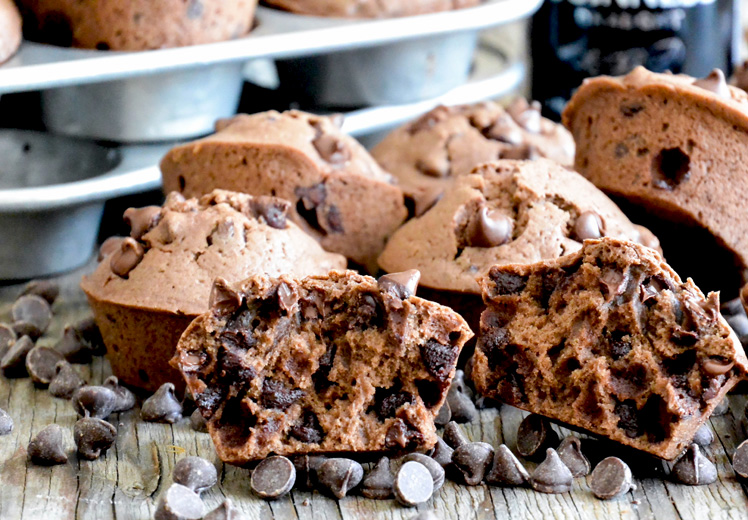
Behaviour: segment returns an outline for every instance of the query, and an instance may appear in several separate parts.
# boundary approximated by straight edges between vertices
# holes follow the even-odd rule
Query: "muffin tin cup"
[[[208,134],[213,131],[216,119],[233,116],[236,112],[244,82],[241,63],[228,63],[115,81],[51,89],[42,92],[42,119],[48,129],[59,134],[123,142],[147,142],[186,139]]]
[[[185,384],[181,374],[169,364],[182,333],[196,317],[158,310],[139,308],[100,300],[87,293],[89,303],[107,349],[107,356],[111,364],[112,372],[120,381],[137,388],[153,392],[166,382],[174,383],[179,394],[183,392]]]
[[[276,63],[282,90],[290,97],[299,101],[304,105],[340,108],[393,104],[411,103],[438,96],[466,82],[469,74],[478,39],[478,32],[470,31],[409,40],[386,45],[289,60],[281,60]]]

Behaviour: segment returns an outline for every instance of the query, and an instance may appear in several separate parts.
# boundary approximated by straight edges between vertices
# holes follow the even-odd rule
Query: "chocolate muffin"
[[[267,5],[299,14],[330,17],[365,18],[378,18],[408,16],[441,11],[446,11],[479,5],[481,0],[376,0],[263,0]]]
[[[417,271],[385,276],[378,280],[349,271],[333,271],[325,276],[311,276],[304,279],[255,277],[230,287],[221,282],[213,292],[210,311],[195,319],[180,340],[173,363],[180,369],[208,427],[220,459],[236,465],[264,458],[269,454],[397,452],[431,448],[437,442],[434,420],[450,386],[460,349],[473,334],[462,319],[452,310],[414,296],[418,278]]]
[[[7,61],[10,57],[14,55],[21,43],[22,35],[22,24],[21,17],[13,0],[0,0],[0,63]]]
[[[613,238],[585,241],[582,249],[571,255],[532,264],[497,265],[480,281],[487,307],[481,317],[481,326],[471,375],[480,394],[594,433],[670,461],[683,451],[729,390],[748,373],[748,360],[737,337],[720,313],[719,295],[711,292],[706,298],[690,278],[684,283],[655,250]]]
[[[531,263],[572,253],[581,248],[583,240],[608,236],[640,242],[658,249],[658,241],[647,229],[632,224],[616,205],[582,176],[547,159],[532,161],[499,160],[479,166],[470,174],[457,177],[439,202],[421,217],[410,220],[393,235],[379,259],[380,267],[389,272],[417,269],[421,271],[421,295],[455,308],[476,329],[483,306],[477,279],[496,264]]]
[[[703,80],[681,75],[651,73],[640,67],[626,76],[616,78],[603,76],[585,81],[570,101],[563,115],[564,124],[570,129],[577,143],[575,166],[578,171],[619,202],[627,214],[648,226],[663,239],[663,249],[675,268],[692,276],[701,286],[721,290],[727,299],[734,297],[745,279],[744,273],[748,266],[748,210],[743,211],[748,192],[748,93],[727,85],[721,72],[715,71]],[[709,251],[709,254],[693,254],[694,250]]]
[[[372,154],[382,167],[394,175],[407,195],[414,200],[414,213],[418,217],[435,202],[455,176],[469,173],[476,165],[502,158],[515,159],[549,158],[565,166],[572,166],[574,159],[574,142],[569,132],[560,125],[541,117],[539,103],[528,104],[523,98],[517,98],[506,110],[496,103],[490,102],[454,107],[439,106],[415,121],[395,130],[373,149]]]
[[[252,26],[257,0],[134,0],[122,1],[100,0],[17,0],[24,14],[24,26],[27,37],[33,40],[63,46],[70,46],[103,50],[129,50],[133,51],[200,44],[239,38],[247,34]]]
[[[186,200],[177,193],[170,194],[162,208],[154,206],[128,210],[124,217],[132,227],[131,237],[109,240],[102,247],[102,259],[95,272],[82,278],[81,286],[87,296],[105,343],[114,374],[125,383],[152,391],[165,382],[182,383],[181,375],[168,364],[181,334],[195,317],[207,311],[210,292],[216,277],[237,281],[252,275],[296,275],[323,274],[332,269],[344,268],[346,263],[342,256],[323,251],[319,244],[286,218],[289,202],[271,197],[252,197],[248,195],[217,190],[199,199]]]
[[[216,134],[194,142],[175,147],[162,159],[161,166],[165,191],[178,191],[186,196],[197,196],[216,188],[229,189],[257,195],[271,195],[285,198],[293,203],[289,216],[303,229],[317,238],[326,250],[341,253],[372,272],[376,272],[376,259],[390,234],[405,220],[407,213],[402,192],[391,175],[382,170],[358,142],[340,131],[336,119],[294,111],[280,113],[272,111],[251,115],[240,115],[231,119],[219,121]]]

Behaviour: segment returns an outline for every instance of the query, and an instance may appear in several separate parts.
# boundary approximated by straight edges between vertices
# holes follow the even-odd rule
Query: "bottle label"
[[[738,39],[736,0],[547,0],[535,16],[532,28],[533,98],[542,102],[547,116],[558,118],[570,96],[586,77],[601,75],[623,75],[640,65],[656,72],[671,71],[701,77],[706,75],[714,68],[719,68],[730,74]]]

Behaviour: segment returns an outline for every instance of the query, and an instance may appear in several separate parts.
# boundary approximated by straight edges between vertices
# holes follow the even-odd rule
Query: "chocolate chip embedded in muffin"
[[[748,365],[742,346],[720,314],[718,294],[712,293],[705,297],[690,279],[684,283],[656,251],[631,242],[607,238],[586,241],[579,252],[559,258],[528,265],[494,266],[481,281],[487,306],[481,317],[481,330],[471,372],[477,392],[666,459],[677,457],[724,396],[746,373]],[[523,283],[508,288],[507,278],[521,279]]]
[[[445,399],[461,347],[472,335],[462,319],[451,310],[413,296],[408,282],[383,283],[350,271],[332,271],[326,276],[313,276],[302,279],[255,277],[234,286],[240,300],[233,306],[222,304],[196,319],[181,338],[175,363],[180,368],[207,423],[219,456],[225,461],[242,464],[274,454],[399,451],[429,448],[436,442],[434,418]],[[281,290],[295,295],[291,305],[282,301]]]

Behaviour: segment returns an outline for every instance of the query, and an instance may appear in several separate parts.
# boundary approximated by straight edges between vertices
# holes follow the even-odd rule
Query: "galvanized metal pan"
[[[24,42],[16,56],[0,68],[0,94],[102,82],[205,66],[219,63],[240,62],[255,58],[294,58],[379,45],[439,35],[471,31],[497,26],[528,17],[538,9],[543,0],[488,0],[480,6],[460,10],[384,20],[348,20],[303,16],[261,7],[257,12],[258,27],[246,38],[203,45],[133,53],[62,48],[28,42]]]

